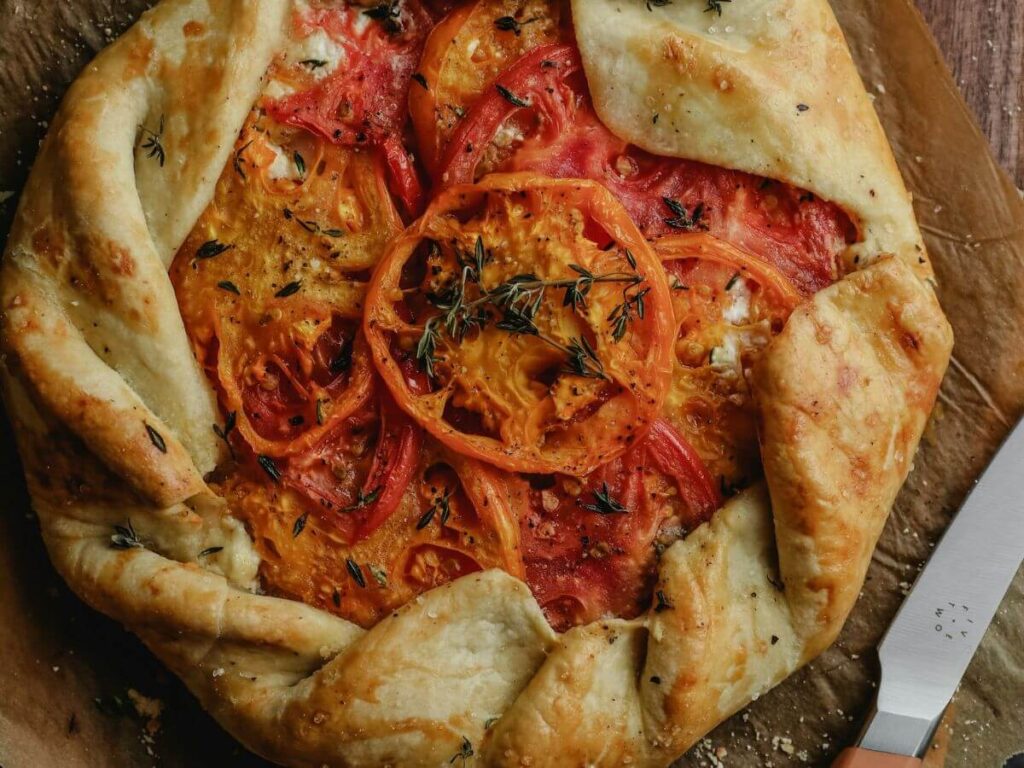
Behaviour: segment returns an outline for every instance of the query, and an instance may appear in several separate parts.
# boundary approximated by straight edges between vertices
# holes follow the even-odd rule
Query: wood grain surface
[[[1024,189],[1024,63],[1024,0],[914,0],[928,23],[963,95],[974,112],[1000,163],[1010,174],[1018,188]]]

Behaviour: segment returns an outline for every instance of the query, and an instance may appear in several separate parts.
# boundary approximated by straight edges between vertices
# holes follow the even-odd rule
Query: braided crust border
[[[271,58],[282,43],[288,0],[164,0],[89,66],[69,92],[44,144],[22,198],[0,274],[5,394],[49,556],[82,599],[135,631],[228,730],[255,752],[290,766],[440,765],[472,744],[465,765],[665,765],[722,720],[820,652],[835,638],[858,593],[876,540],[907,472],[950,355],[952,334],[928,282],[931,273],[898,171],[825,0],[754,0],[728,9],[739,31],[722,40],[707,32],[707,18],[680,2],[665,7],[657,22],[621,0],[574,0],[577,31],[598,111],[615,132],[647,148],[774,176],[834,199],[856,218],[864,238],[847,256],[863,266],[797,309],[754,373],[766,482],[744,491],[662,558],[659,582],[673,609],[553,633],[525,585],[499,570],[469,576],[425,594],[367,631],[305,605],[256,594],[257,557],[244,530],[201,479],[218,460],[214,395],[193,359],[165,269],[205,205]],[[162,124],[166,165],[147,162],[137,145],[138,127]],[[119,550],[109,547],[111,527],[130,518],[148,548]],[[680,108],[651,128],[648,98],[702,107]],[[795,123],[789,103],[799,89],[815,114]],[[164,436],[165,453],[148,437],[147,424]],[[644,87],[616,90],[626,76]],[[224,548],[196,562],[211,545]]]

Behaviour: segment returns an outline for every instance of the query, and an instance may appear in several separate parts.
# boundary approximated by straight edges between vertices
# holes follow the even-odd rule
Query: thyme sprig
[[[114,528],[115,533],[110,536],[111,546],[116,549],[144,548],[143,542],[136,532],[130,519],[128,519],[126,525],[115,525]]]
[[[144,125],[139,125],[139,129],[146,138],[141,148],[147,151],[147,158],[157,158],[160,167],[164,167],[166,156],[162,141],[165,125],[164,115],[161,115],[157,131],[153,131]]]
[[[450,501],[453,490],[445,489],[444,493],[436,497],[433,503],[419,519],[416,526],[416,530],[421,530],[429,525],[436,515],[441,526],[445,526],[451,514]]]
[[[582,508],[602,515],[615,514],[622,514],[627,512],[627,508],[611,495],[610,490],[607,483],[602,483],[602,489],[594,491],[594,496],[595,502],[592,504],[584,504]]]
[[[684,205],[678,200],[668,197],[663,197],[663,202],[674,215],[669,218],[665,218],[664,222],[670,227],[687,231],[707,229],[702,220],[705,208],[703,203],[699,203],[693,208],[692,213],[688,214]]]
[[[733,0],[707,0],[706,6],[703,12],[708,13],[710,12],[715,13],[720,17],[722,16],[722,3],[726,2],[730,2]]]
[[[622,303],[616,306],[608,317],[616,343],[624,337],[629,323],[636,317],[644,316],[644,296],[651,290],[647,288],[632,291],[646,279],[636,272],[614,272],[597,274],[578,264],[568,264],[576,277],[546,280],[531,273],[517,274],[489,290],[481,284],[481,275],[491,257],[478,235],[472,257],[456,252],[460,270],[459,276],[444,291],[427,297],[442,313],[427,320],[416,347],[416,358],[429,377],[434,379],[442,328],[455,342],[461,342],[471,330],[484,328],[493,318],[497,329],[513,334],[533,336],[564,353],[567,358],[566,372],[580,376],[608,380],[602,364],[590,342],[584,337],[573,337],[564,345],[541,331],[535,322],[547,291],[564,291],[561,304],[575,312],[586,308],[588,296],[595,283],[624,283]],[[472,299],[467,298],[467,287],[474,284],[480,295]],[[625,258],[632,267],[637,262],[628,251]]]
[[[366,492],[360,489],[357,493],[356,499],[353,504],[348,505],[341,510],[343,512],[351,512],[361,509],[374,503],[380,496],[383,490],[383,486],[378,486]]]
[[[389,2],[382,2],[374,6],[363,11],[364,15],[374,20],[381,22],[384,30],[390,34],[396,34],[402,31],[400,0],[389,0]]]
[[[493,25],[500,31],[512,31],[516,37],[520,36],[523,27],[540,20],[538,15],[522,21],[517,20],[514,16],[507,15],[496,18]]]

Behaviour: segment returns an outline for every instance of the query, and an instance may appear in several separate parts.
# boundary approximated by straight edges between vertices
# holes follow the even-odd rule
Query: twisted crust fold
[[[58,570],[82,599],[131,628],[183,679],[211,713],[248,747],[285,765],[303,766],[439,765],[460,754],[468,765],[664,765],[728,716],[829,645],[852,606],[889,507],[908,470],[950,353],[951,333],[927,279],[930,274],[900,178],[825,0],[770,0],[727,8],[736,30],[712,40],[699,4],[675,3],[648,14],[642,2],[576,1],[576,27],[598,109],[613,131],[652,150],[763,173],[808,188],[842,204],[861,226],[862,242],[850,251],[863,266],[797,309],[753,373],[766,480],[735,497],[709,522],[666,551],[659,570],[660,607],[635,620],[598,622],[556,637],[524,584],[500,571],[472,575],[424,595],[367,631],[302,604],[257,594],[257,556],[246,534],[201,479],[218,458],[214,396],[192,357],[166,272],[170,258],[205,205],[281,36],[288,6],[284,0],[165,0],[89,67],[71,90],[44,144],[21,203],[0,274],[5,394],[46,545]],[[129,520],[143,547],[112,548],[111,531]],[[164,165],[141,148],[139,125],[159,132]],[[674,106],[656,125],[639,107],[649,94]],[[796,42],[785,59],[775,54],[791,36]],[[676,65],[667,76],[660,57],[670,52]],[[797,96],[812,108],[790,117]]]

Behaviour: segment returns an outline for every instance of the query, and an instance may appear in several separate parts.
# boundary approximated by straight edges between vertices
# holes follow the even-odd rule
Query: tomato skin
[[[670,541],[706,522],[723,501],[706,467],[684,438],[664,420],[654,422],[647,436],[628,452],[583,478],[534,478],[529,489],[519,482],[520,524],[525,578],[555,630],[560,631],[610,614],[630,618],[640,614],[649,602],[656,569],[655,547],[666,522],[681,528],[669,537]],[[625,511],[600,513],[592,508],[600,494],[606,494]],[[669,487],[674,486],[684,505],[673,504]]]
[[[599,181],[618,197],[646,238],[658,238],[685,230],[706,231],[734,241],[784,272],[804,295],[812,294],[838,279],[838,252],[857,237],[851,220],[836,206],[793,187],[743,173],[687,160],[656,157],[614,136],[598,118],[591,105],[577,49],[572,45],[554,44],[528,52],[495,81],[530,106],[516,106],[495,89],[481,97],[459,125],[434,176],[443,185],[473,181],[501,126],[528,114],[530,127],[511,155],[500,162],[497,171],[529,171],[558,178],[585,178]],[[683,206],[687,216],[682,219],[670,208],[668,200]]]
[[[498,86],[521,98],[529,93],[540,99],[546,89],[583,68],[578,51],[572,46],[557,44],[542,45],[526,54],[496,80],[491,92],[481,98],[455,131],[442,157],[438,178],[442,185],[450,185],[474,182],[476,169],[490,142],[503,123],[516,112],[529,108],[515,104],[497,90]]]
[[[358,9],[344,9],[340,12],[327,9],[317,10],[305,24],[325,29],[346,51],[346,62],[313,88],[265,102],[267,113],[280,123],[300,127],[333,143],[347,146],[380,147],[384,154],[393,190],[411,216],[421,209],[423,192],[416,169],[401,140],[407,118],[405,105],[424,39],[432,24],[432,17],[417,0],[405,0],[402,4],[401,33],[389,34],[381,23],[373,22],[362,34],[355,30],[353,15],[364,12]]]
[[[361,512],[363,520],[356,532],[356,541],[369,537],[393,514],[414,476],[422,447],[422,430],[391,401],[390,397],[385,397],[381,407],[381,433],[370,470],[361,490],[364,495],[382,489],[375,501],[365,507]]]
[[[659,420],[653,423],[643,446],[649,461],[663,473],[673,478],[681,495],[686,501],[695,521],[704,522],[724,502],[719,489],[701,458],[689,443],[666,420]]]

